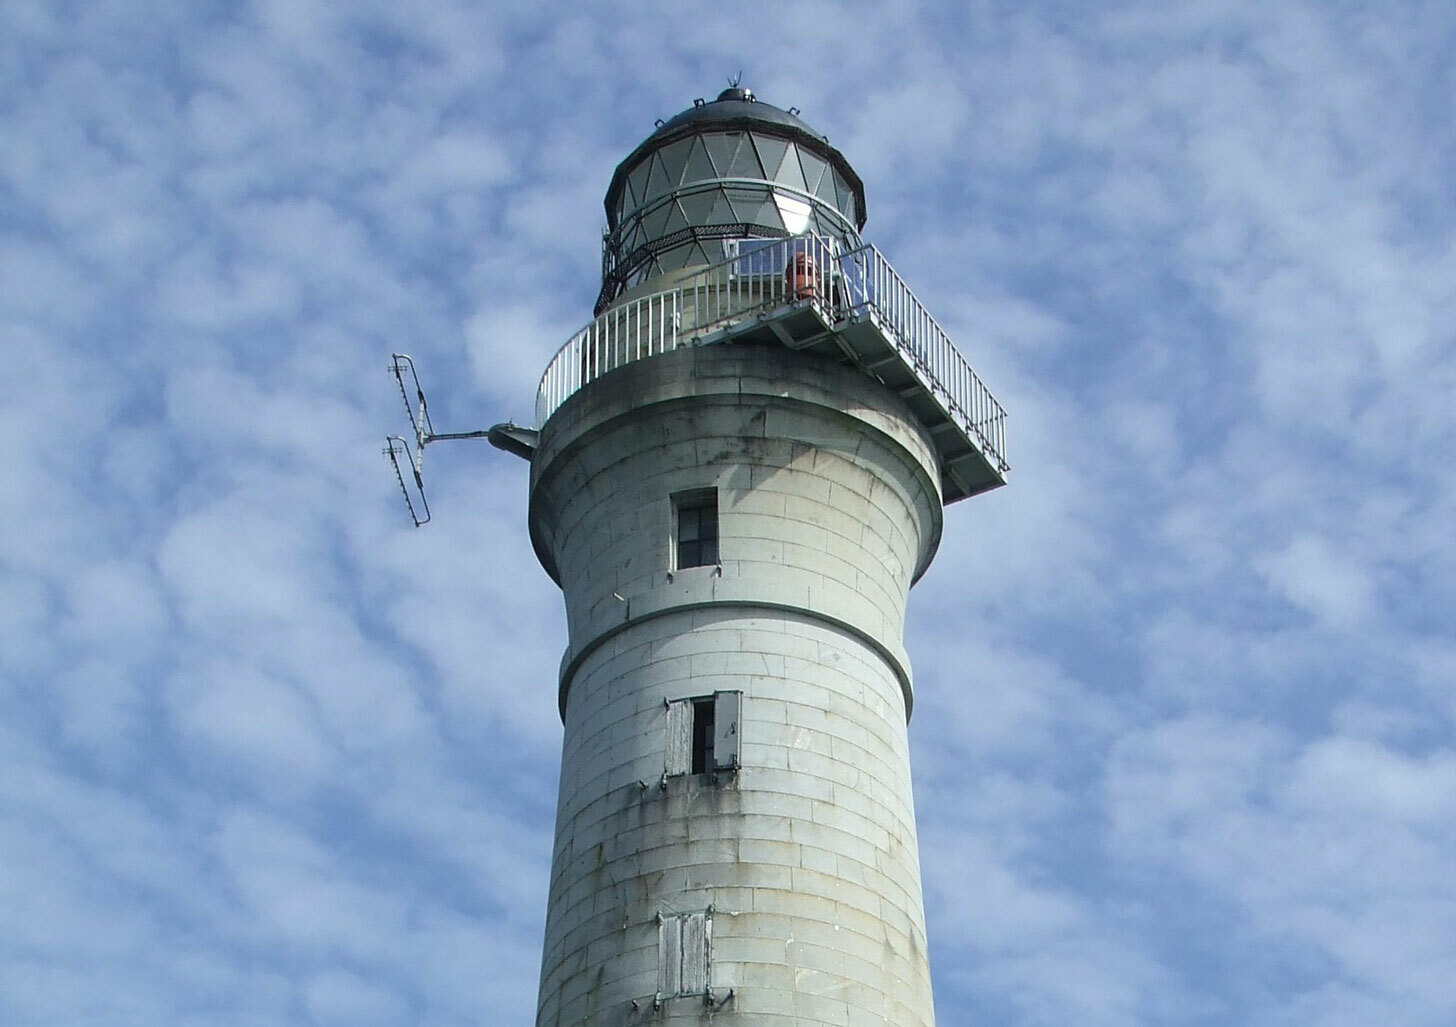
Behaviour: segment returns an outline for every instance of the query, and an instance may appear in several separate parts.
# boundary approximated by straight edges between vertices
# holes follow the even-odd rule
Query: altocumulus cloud
[[[1449,940],[1455,936],[1456,618],[1456,379],[1449,15],[1440,4],[941,4],[482,6],[441,0],[414,11],[383,3],[9,4],[0,15],[0,333],[7,358],[0,645],[0,1021],[33,1024],[530,1023],[548,869],[559,735],[553,685],[564,632],[558,601],[524,538],[524,465],[469,446],[430,455],[436,524],[409,531],[378,446],[398,415],[384,367],[391,350],[411,351],[427,374],[437,425],[458,430],[530,415],[535,376],[592,306],[603,193],[614,164],[664,118],[740,69],[765,100],[800,107],[866,178],[872,239],[887,252],[1012,411],[1013,487],[949,510],[942,554],[911,600],[918,700],[911,734],[941,1023],[1447,1025],[1456,1015]]]

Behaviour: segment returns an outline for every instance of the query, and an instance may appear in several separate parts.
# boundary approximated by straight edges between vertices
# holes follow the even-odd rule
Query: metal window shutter
[[[670,997],[680,994],[682,984],[682,925],[681,918],[676,916],[663,916],[659,924],[659,990],[662,995]]]
[[[715,711],[713,765],[715,770],[736,769],[739,765],[741,703],[742,693],[738,691],[726,691],[715,693]]]
[[[682,954],[681,993],[690,995],[705,993],[709,985],[709,918],[703,913],[685,915],[681,918],[682,930],[681,950]]]
[[[691,761],[693,730],[692,705],[691,700],[680,700],[669,703],[667,709],[665,751],[665,772],[668,776],[686,774],[691,770]]]

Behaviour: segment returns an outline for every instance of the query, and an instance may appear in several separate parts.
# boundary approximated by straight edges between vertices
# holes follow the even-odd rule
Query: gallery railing
[[[576,391],[612,370],[638,359],[731,335],[723,330],[794,304],[814,305],[829,326],[872,320],[903,364],[1002,476],[1010,469],[1005,457],[1005,412],[938,324],[882,254],[871,245],[840,253],[835,241],[810,235],[778,240],[744,240],[734,243],[729,258],[681,281],[672,289],[623,302],[605,311],[569,339],[546,368],[538,391],[536,417],[540,426]]]

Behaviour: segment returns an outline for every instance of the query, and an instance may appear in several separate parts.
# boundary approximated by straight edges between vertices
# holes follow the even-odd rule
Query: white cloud
[[[1368,575],[1348,554],[1339,552],[1324,539],[1310,535],[1301,535],[1264,561],[1264,574],[1274,588],[1293,604],[1338,627],[1349,627],[1358,624],[1370,616],[1373,604],[1373,588]]]
[[[212,664],[186,667],[178,671],[168,689],[178,732],[195,747],[200,762],[236,762],[239,776],[266,784],[270,793],[281,789],[286,793],[322,787],[325,773],[338,771],[338,754],[309,698],[284,682],[261,675],[252,668]]]
[[[336,970],[318,974],[307,983],[305,991],[308,1010],[314,1021],[321,1024],[337,1024],[346,1025],[380,1023],[398,1023],[406,1019],[408,1007],[396,993],[348,971]]]
[[[22,3],[0,13],[9,102],[0,113],[0,328],[10,371],[0,404],[4,727],[0,727],[0,1020],[27,1023],[529,1022],[534,1003],[560,733],[554,698],[565,618],[525,536],[526,465],[475,442],[430,447],[425,472],[436,522],[411,531],[379,446],[400,421],[387,354],[415,353],[440,427],[457,431],[528,416],[544,362],[590,314],[600,253],[601,197],[615,163],[665,118],[740,70],[766,102],[799,106],[866,178],[870,232],[1010,409],[1011,487],[948,509],[941,554],[913,598],[908,643],[916,663],[915,770],[940,1022],[1447,1025],[1456,1011],[1447,965],[1456,912],[1450,881],[1456,506],[1452,269],[1444,9],[1436,5],[1116,4],[1094,10],[929,3],[599,7],[256,3],[215,10],[98,1],[63,11]]]

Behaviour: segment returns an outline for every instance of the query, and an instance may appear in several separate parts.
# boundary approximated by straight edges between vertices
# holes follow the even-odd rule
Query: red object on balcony
[[[789,297],[793,299],[813,298],[816,294],[818,274],[816,264],[812,255],[804,252],[793,254],[785,274]]]

